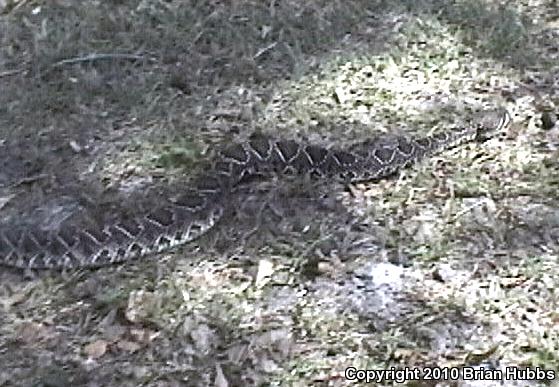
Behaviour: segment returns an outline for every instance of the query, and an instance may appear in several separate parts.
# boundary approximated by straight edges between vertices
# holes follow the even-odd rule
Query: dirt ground
[[[559,385],[559,123],[559,6],[556,1],[406,0],[214,1],[138,0],[134,1],[0,0],[0,228],[15,222],[35,222],[54,211],[72,211],[79,197],[100,200],[112,189],[125,195],[156,186],[185,185],[200,172],[216,147],[259,133],[342,148],[371,137],[393,133],[423,135],[459,126],[480,109],[507,107],[514,121],[507,131],[484,143],[472,143],[445,152],[385,180],[352,186],[279,177],[255,184],[231,199],[231,211],[211,232],[192,243],[133,263],[91,270],[24,272],[0,266],[0,385],[45,386],[308,386],[340,386],[357,384],[346,378],[348,366],[360,370],[416,369],[424,379],[402,381],[411,386]],[[452,379],[463,370],[485,370],[485,380]],[[396,385],[400,381],[389,378],[369,385]],[[525,371],[525,380],[508,373]],[[535,378],[527,371],[544,371]]]

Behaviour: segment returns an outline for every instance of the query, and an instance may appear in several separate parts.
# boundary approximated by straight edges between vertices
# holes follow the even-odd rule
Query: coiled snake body
[[[0,224],[0,264],[13,267],[35,269],[93,267],[134,260],[194,240],[215,226],[224,213],[229,194],[245,179],[252,176],[273,173],[307,174],[325,178],[340,178],[346,182],[374,180],[385,177],[434,153],[469,141],[483,139],[507,126],[511,118],[506,110],[484,112],[470,124],[462,128],[421,138],[412,138],[401,136],[389,139],[381,138],[366,141],[348,150],[339,150],[301,144],[286,140],[274,140],[256,135],[245,142],[226,147],[219,152],[210,170],[197,178],[175,198],[161,198],[146,211],[107,216],[99,214],[85,222],[62,222],[57,228],[45,230],[37,226],[16,226],[8,224]]]

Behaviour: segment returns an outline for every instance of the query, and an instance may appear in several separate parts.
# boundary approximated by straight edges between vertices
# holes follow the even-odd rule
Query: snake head
[[[476,138],[480,141],[484,141],[507,128],[511,121],[511,117],[507,110],[503,108],[494,110],[486,111],[479,114],[473,121],[474,127],[476,128],[477,134]]]

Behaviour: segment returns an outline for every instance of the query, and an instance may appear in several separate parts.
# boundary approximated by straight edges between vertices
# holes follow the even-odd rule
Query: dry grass
[[[343,374],[347,366],[372,369],[437,366],[536,366],[559,372],[559,279],[558,128],[542,130],[541,111],[557,111],[557,9],[552,2],[510,2],[505,6],[488,1],[294,1],[272,2],[163,1],[59,2],[25,1],[8,5],[0,17],[0,154],[0,218],[89,189],[100,192],[112,186],[133,190],[145,184],[165,184],[194,175],[213,145],[248,136],[253,131],[341,146],[384,132],[426,133],[456,125],[474,110],[494,105],[506,105],[514,116],[514,125],[505,135],[482,145],[472,144],[447,153],[393,179],[352,188],[353,195],[339,191],[337,204],[318,198],[315,191],[332,191],[332,187],[269,183],[232,202],[241,209],[214,232],[191,245],[136,264],[72,273],[43,273],[28,280],[6,269],[0,276],[0,385],[295,385],[349,385]],[[274,212],[263,205],[274,202]],[[550,383],[529,381],[517,385]]]

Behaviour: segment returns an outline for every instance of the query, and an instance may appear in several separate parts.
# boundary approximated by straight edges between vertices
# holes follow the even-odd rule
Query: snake
[[[506,108],[480,111],[475,117],[459,127],[420,137],[402,135],[373,137],[344,149],[309,144],[257,134],[249,137],[244,141],[221,147],[215,154],[206,170],[189,181],[177,192],[169,197],[157,196],[145,205],[120,213],[110,206],[98,206],[91,212],[87,211],[49,227],[31,222],[0,224],[0,265],[24,269],[63,269],[92,268],[124,262],[131,262],[195,240],[215,227],[223,217],[234,191],[255,176],[264,177],[274,174],[303,176],[308,175],[315,179],[336,179],[348,184],[382,179],[441,151],[473,141],[483,142],[506,128],[512,120]]]

